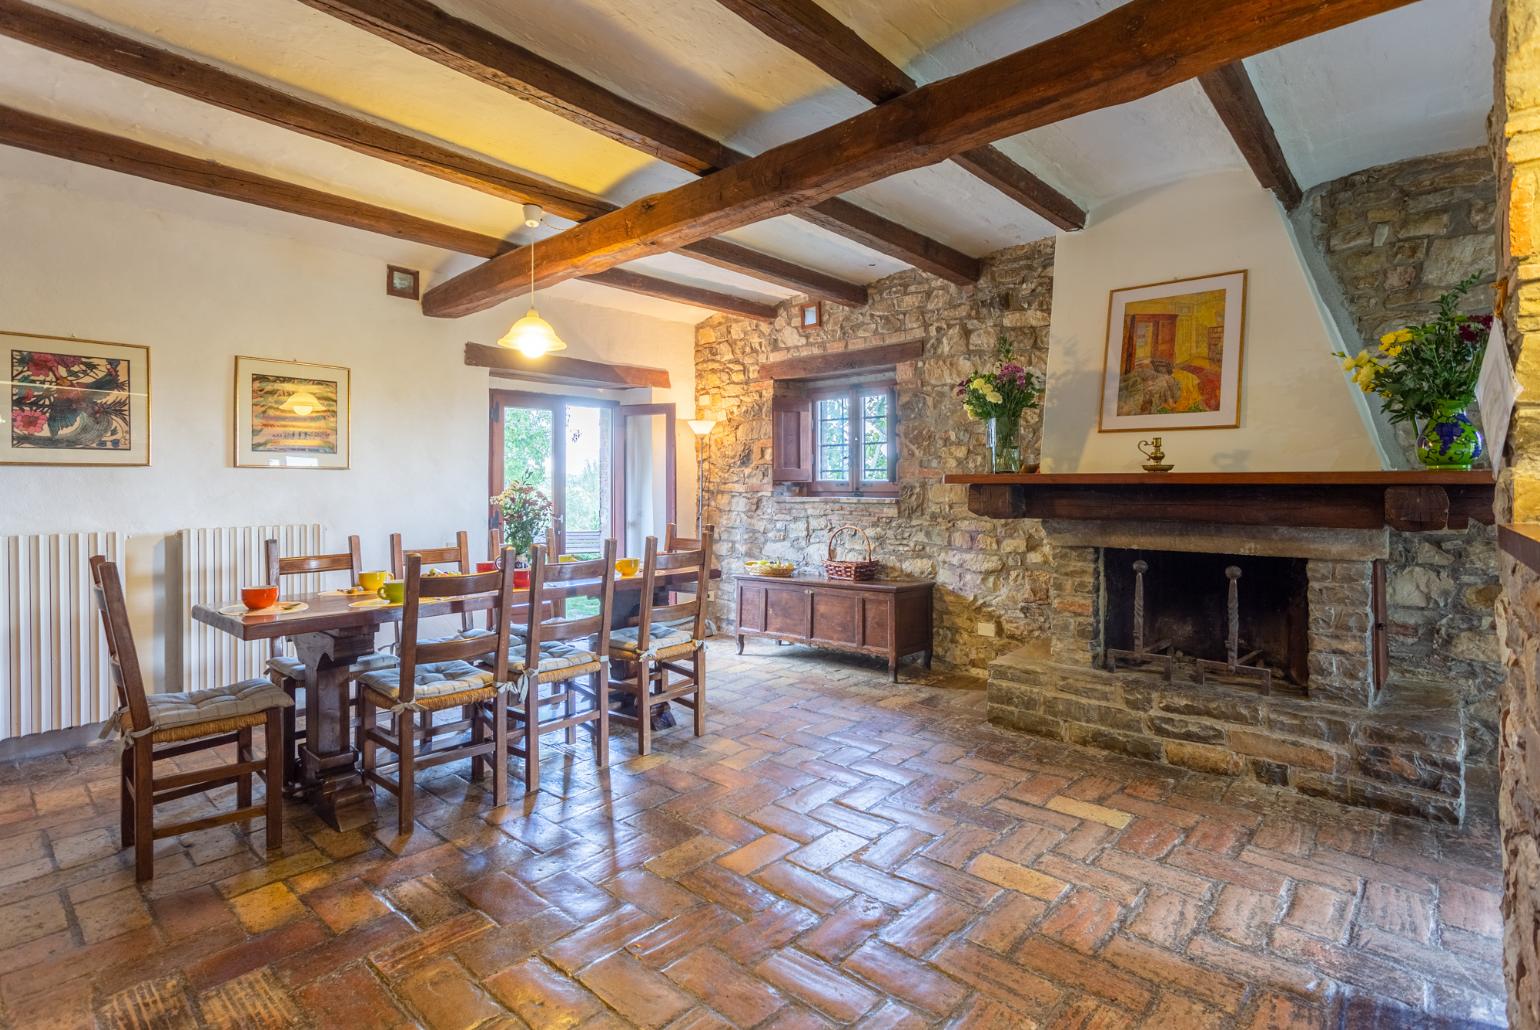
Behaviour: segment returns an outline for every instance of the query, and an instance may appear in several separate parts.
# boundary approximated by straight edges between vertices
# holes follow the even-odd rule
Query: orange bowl
[[[241,588],[241,596],[242,602],[249,610],[256,611],[272,607],[277,602],[279,592],[277,586],[254,586]]]

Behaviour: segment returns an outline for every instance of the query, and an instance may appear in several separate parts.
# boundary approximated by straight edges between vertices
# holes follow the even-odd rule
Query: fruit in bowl
[[[746,571],[752,575],[772,576],[785,578],[790,577],[794,574],[796,567],[795,563],[790,561],[770,560],[753,560],[745,563]]]

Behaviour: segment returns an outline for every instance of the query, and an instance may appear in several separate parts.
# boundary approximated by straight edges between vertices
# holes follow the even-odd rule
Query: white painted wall
[[[1142,461],[1135,442],[1154,433],[1097,433],[1109,290],[1242,269],[1249,272],[1239,429],[1162,432],[1168,459],[1181,471],[1289,471],[1379,469],[1380,457],[1347,383],[1331,354],[1335,344],[1277,202],[1247,171],[1220,173],[1161,187],[1099,209],[1094,224],[1081,232],[1058,234],[1042,453],[1044,472],[1137,471]]]
[[[370,567],[388,563],[387,534],[400,530],[411,544],[435,545],[468,528],[477,554],[485,546],[488,374],[463,364],[464,341],[492,342],[524,308],[521,300],[464,320],[426,319],[412,302],[386,296],[378,238],[354,232],[274,214],[272,233],[205,216],[209,206],[231,203],[0,149],[0,328],[149,345],[152,371],[152,466],[126,469],[0,467],[0,534],[112,529],[132,534],[127,565],[141,654],[155,673],[176,669],[175,578],[166,579],[167,540],[178,528],[290,521],[321,522],[331,548],[358,532]],[[237,469],[232,466],[233,358],[239,354],[343,365],[352,369],[352,469],[347,471]],[[666,367],[674,385],[668,391],[629,391],[622,399],[679,403],[681,457],[693,453],[683,421],[693,415],[693,327],[544,295],[539,308],[569,342],[571,356]],[[693,519],[694,467],[680,460],[681,519]],[[163,689],[177,689],[173,678],[158,680]]]

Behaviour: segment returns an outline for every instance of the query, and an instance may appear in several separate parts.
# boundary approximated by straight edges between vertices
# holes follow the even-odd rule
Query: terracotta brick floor
[[[623,739],[608,775],[593,770],[586,749],[554,746],[538,797],[496,811],[458,765],[423,778],[417,832],[396,840],[393,808],[382,800],[378,832],[332,833],[301,805],[290,805],[288,847],[270,858],[242,830],[226,827],[161,843],[157,879],[141,890],[117,845],[112,750],[103,747],[0,768],[0,1020],[12,1026],[357,1026],[712,1027],[729,1026],[1242,1027],[1478,1025],[1502,1021],[1498,864],[1489,831],[1465,835],[1040,742],[984,724],[982,691],[889,683],[867,663],[790,648],[740,657],[711,647],[712,734],[698,741],[675,729],[644,759]]]

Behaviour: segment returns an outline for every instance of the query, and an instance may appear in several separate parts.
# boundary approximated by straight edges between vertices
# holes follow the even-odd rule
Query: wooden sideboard
[[[853,582],[808,577],[782,578],[740,574],[737,578],[737,642],[740,655],[747,637],[761,637],[886,657],[892,679],[896,683],[899,658],[923,652],[926,669],[932,659],[932,580],[880,580]]]

